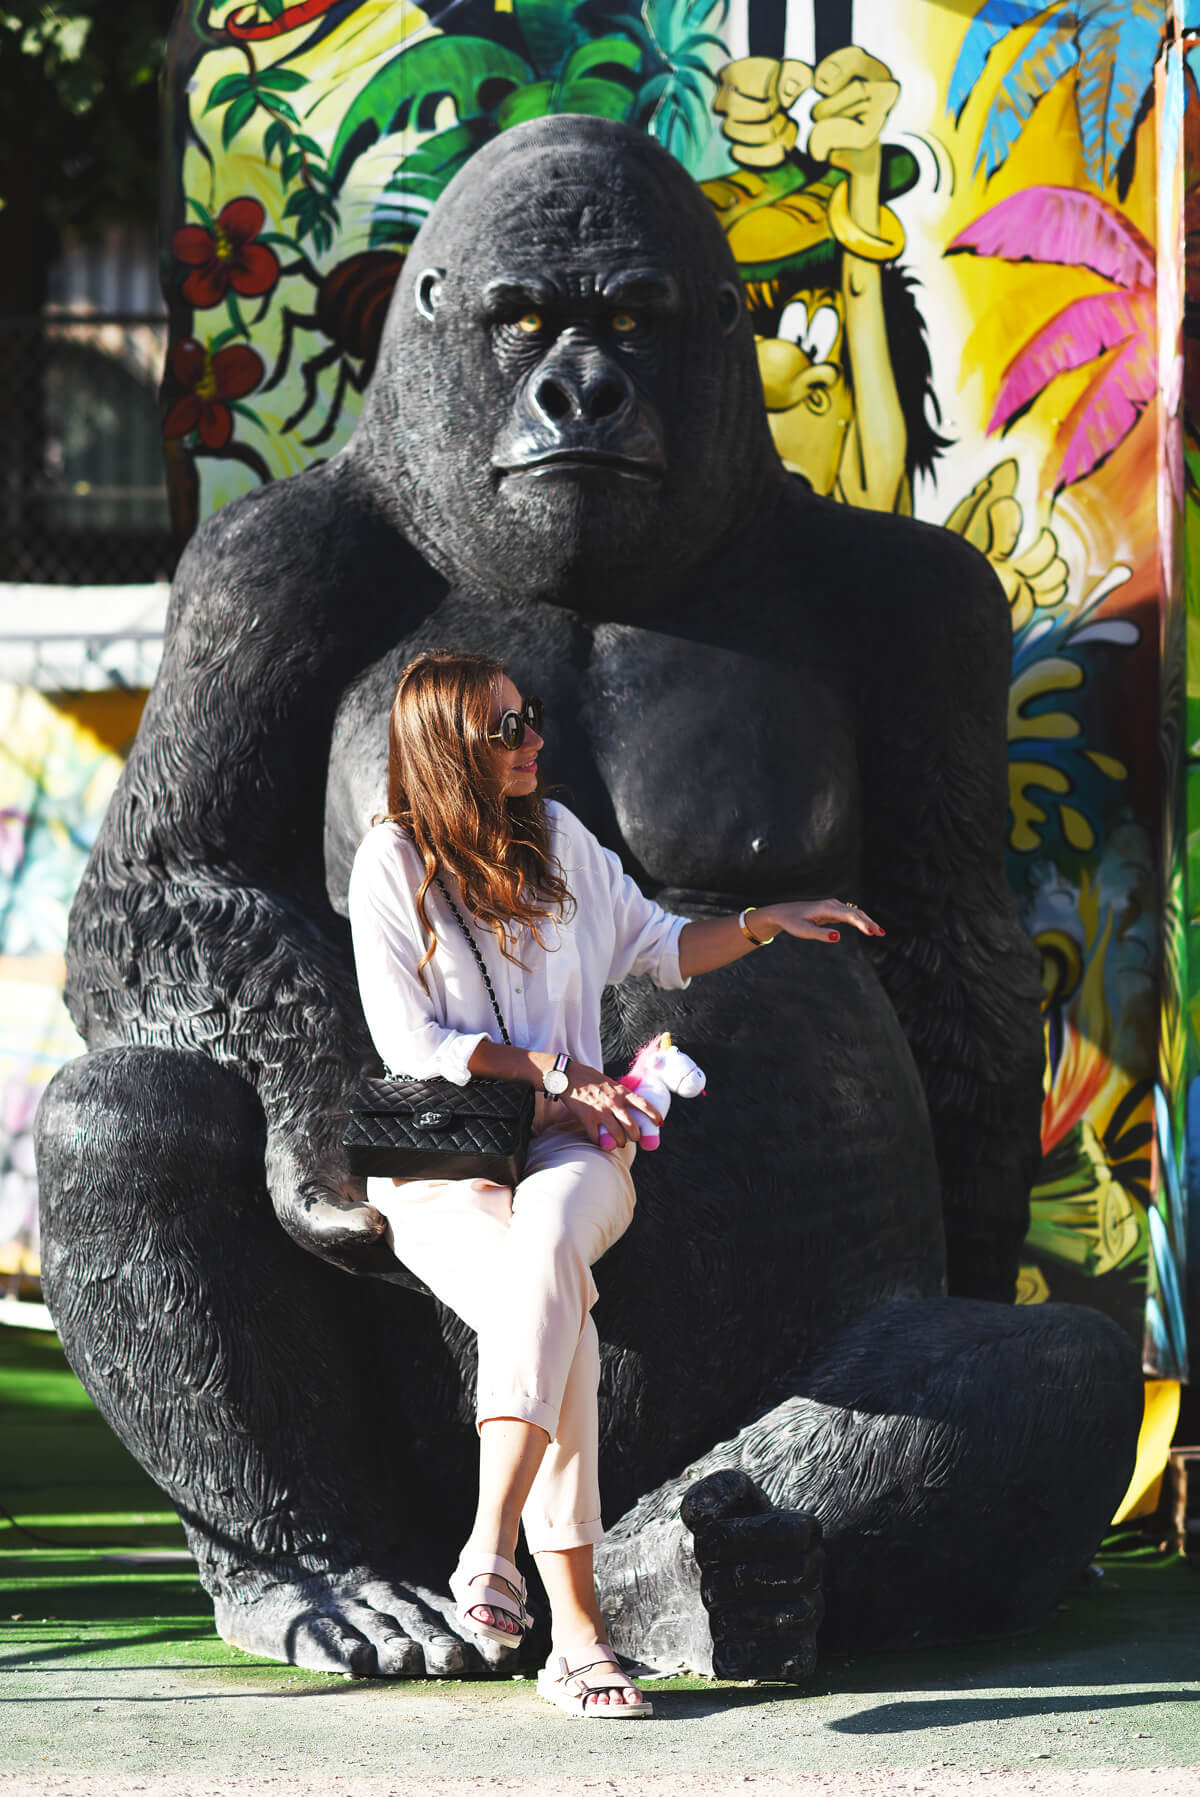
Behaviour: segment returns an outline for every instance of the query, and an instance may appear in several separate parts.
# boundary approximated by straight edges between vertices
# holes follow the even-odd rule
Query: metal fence
[[[27,318],[0,318],[0,391],[5,395],[8,424],[0,434],[0,581],[93,585],[137,583],[170,577],[174,561],[161,450],[157,389],[166,348],[166,320],[159,314],[78,308]]]

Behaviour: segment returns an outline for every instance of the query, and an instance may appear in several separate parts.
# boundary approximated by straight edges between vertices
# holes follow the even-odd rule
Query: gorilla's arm
[[[888,932],[878,949],[879,971],[908,1038],[925,1087],[941,1174],[950,1292],[1011,1302],[1039,1146],[1042,1052],[1037,955],[1017,923],[1003,862],[1007,806],[1006,710],[1011,648],[1009,619],[1001,587],[982,556],[938,528],[888,519],[874,522],[867,541],[887,564],[887,582],[864,583],[865,628],[859,723],[863,847],[861,900]]]
[[[163,666],[72,911],[67,993],[72,1015],[91,1048],[131,1042],[202,1051],[251,1081],[268,1120],[267,1178],[281,1222],[300,1243],[341,1263],[374,1270],[397,1267],[381,1238],[383,1223],[349,1179],[340,1148],[340,1111],[370,1048],[357,996],[347,927],[328,905],[321,849],[324,793],[332,720],[341,691],[430,591],[428,570],[393,531],[381,532],[346,465],[331,464],[307,477],[268,488],[219,512],[187,547],[173,589]]]

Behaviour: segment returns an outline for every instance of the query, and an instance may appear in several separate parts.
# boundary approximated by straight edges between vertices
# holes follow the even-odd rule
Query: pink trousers
[[[522,1516],[528,1545],[532,1553],[598,1543],[603,1537],[598,1477],[599,1339],[589,1311],[598,1296],[591,1268],[628,1227],[634,1211],[633,1146],[605,1153],[573,1129],[544,1125],[554,1114],[541,1100],[524,1176],[514,1190],[477,1181],[368,1181],[368,1200],[386,1215],[393,1252],[478,1335],[477,1423],[509,1416],[541,1426],[551,1439]]]

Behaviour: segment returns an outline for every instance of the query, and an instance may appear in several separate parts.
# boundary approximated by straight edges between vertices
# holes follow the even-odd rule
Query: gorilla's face
[[[396,294],[364,424],[374,460],[402,466],[411,498],[414,533],[442,564],[477,583],[589,609],[627,597],[701,555],[732,515],[728,466],[738,439],[769,447],[752,347],[729,254],[703,198],[679,168],[645,137],[594,120],[556,119],[517,129],[480,153],[447,191],[414,245]]]

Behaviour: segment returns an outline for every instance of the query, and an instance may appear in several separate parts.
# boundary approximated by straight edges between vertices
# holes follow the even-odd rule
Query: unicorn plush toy
[[[673,1044],[670,1032],[665,1032],[643,1045],[619,1084],[650,1102],[665,1119],[673,1095],[690,1098],[705,1094],[705,1074],[690,1057]],[[660,1146],[660,1131],[639,1112],[640,1149],[652,1152]],[[614,1145],[614,1137],[602,1128],[599,1134],[600,1145],[607,1150]]]

